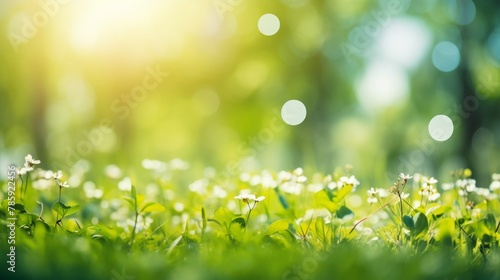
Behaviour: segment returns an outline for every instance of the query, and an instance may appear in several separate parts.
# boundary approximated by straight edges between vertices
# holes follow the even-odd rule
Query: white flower
[[[33,155],[29,154],[25,157],[25,163],[24,165],[26,168],[31,167],[35,165],[36,165],[40,164],[40,160],[36,160],[31,156]]]
[[[401,194],[401,198],[404,199],[408,198],[409,197],[409,193],[406,193],[402,192]]]
[[[468,184],[466,187],[466,191],[470,193],[473,192],[475,192],[477,188],[476,188],[475,184]]]
[[[368,197],[367,200],[368,203],[371,204],[375,203],[379,200],[375,197]]]
[[[477,194],[482,196],[487,197],[490,195],[490,190],[487,188],[477,188],[476,191]]]
[[[500,181],[494,181],[490,184],[489,188],[492,192],[493,191],[500,189]]]
[[[367,192],[369,194],[367,195],[374,196],[379,193],[379,189],[371,187]]]
[[[435,184],[439,181],[437,180],[433,177],[432,177],[428,179],[426,183],[429,185],[434,184]]]
[[[69,188],[70,187],[67,182],[67,181],[62,182],[58,181],[57,180],[58,185],[62,188],[63,187]]]
[[[436,192],[428,196],[428,200],[431,201],[435,201],[441,196],[440,193]]]
[[[264,200],[266,198],[264,196],[260,196],[256,198],[255,197],[255,201],[260,202]]]
[[[308,178],[302,175],[300,176],[298,176],[296,180],[298,183],[304,183],[307,179]]]
[[[293,174],[297,176],[301,176],[303,173],[303,169],[299,167],[300,168],[295,168],[297,169],[293,170]]]
[[[356,186],[354,185],[359,185],[359,181],[354,177],[356,176],[345,177],[347,176],[342,176],[339,180],[340,182],[344,184],[351,185]]]
[[[242,194],[239,195],[234,197],[235,199],[239,199],[243,201],[244,202],[252,201],[259,202],[265,199],[265,197],[263,196],[256,197],[255,194],[240,193]]]
[[[32,169],[31,167],[28,171],[28,169],[24,167],[22,168],[17,168],[17,172],[18,176],[21,176],[32,170]]]
[[[460,179],[456,181],[456,183],[457,187],[464,188],[465,188],[465,187],[467,184],[467,180],[463,179]]]
[[[406,181],[412,178],[414,177],[409,175],[410,174],[405,175],[404,173],[400,173],[399,178],[400,178]]]
[[[243,193],[239,195],[234,197],[236,199],[243,200],[245,202],[248,200],[255,200],[255,194],[249,194]]]
[[[61,179],[63,175],[61,170],[57,170],[59,171],[53,173],[52,176],[55,180],[59,180]]]

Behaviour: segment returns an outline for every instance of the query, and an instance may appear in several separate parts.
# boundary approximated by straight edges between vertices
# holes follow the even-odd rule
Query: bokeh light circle
[[[307,112],[305,105],[300,101],[296,100],[288,100],[282,107],[281,112],[281,116],[284,122],[288,124],[293,126],[297,125],[301,123],[305,120]]]
[[[259,19],[258,24],[258,28],[260,32],[264,35],[269,36],[271,36],[277,33],[280,27],[280,23],[279,19],[276,15],[272,14],[263,14]]]
[[[428,131],[430,135],[434,140],[442,142],[447,140],[452,136],[454,128],[452,120],[447,116],[445,115],[437,115],[431,119],[428,126]]]
[[[439,70],[443,72],[450,72],[456,69],[460,62],[460,51],[456,45],[448,41],[444,41],[437,44],[434,49],[432,55],[432,61],[434,66]]]

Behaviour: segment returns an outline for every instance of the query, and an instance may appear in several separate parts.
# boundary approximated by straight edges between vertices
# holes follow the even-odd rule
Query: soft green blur
[[[500,6],[493,1],[461,1],[319,1],[297,0],[267,1],[180,0],[166,1],[67,1],[0,1],[0,97],[0,163],[2,170],[31,152],[46,168],[68,170],[77,160],[84,159],[99,168],[114,163],[125,169],[139,167],[143,159],[170,160],[177,157],[190,162],[192,173],[199,174],[208,166],[237,175],[236,171],[277,170],[302,167],[308,172],[330,172],[336,167],[351,164],[363,186],[388,186],[398,174],[419,172],[444,178],[451,169],[470,167],[481,186],[489,183],[490,173],[500,171],[500,25],[497,19]],[[440,72],[433,63],[433,49],[440,41],[449,41],[460,49],[460,65],[451,72]],[[454,122],[454,133],[448,141],[438,142],[429,137],[428,124],[433,116],[447,114]],[[284,123],[280,112],[285,101],[298,99],[307,107],[307,117],[303,123],[293,127]],[[269,12],[280,19],[280,29],[274,36],[264,36],[258,29],[259,18]]]

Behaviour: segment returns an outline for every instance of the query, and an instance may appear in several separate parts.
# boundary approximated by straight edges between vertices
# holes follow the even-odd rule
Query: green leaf
[[[426,231],[428,228],[428,221],[426,216],[425,215],[425,214],[418,212],[413,218],[413,219],[415,226],[413,234],[416,236],[421,233]]]
[[[353,187],[353,185],[346,185],[343,187],[335,193],[335,195],[333,199],[333,202],[337,202],[337,203],[342,201],[351,191]]]
[[[69,209],[67,211],[65,216],[68,216],[75,213],[79,210],[80,206],[81,205],[76,205],[72,206],[69,206]]]
[[[447,205],[437,205],[428,209],[426,212],[427,215],[432,213],[434,215],[438,217],[442,216],[442,215],[451,210],[451,207]]]
[[[411,231],[413,231],[415,227],[414,221],[413,220],[411,216],[405,215],[403,217],[403,222],[406,227]]]
[[[330,225],[326,225],[324,219],[322,218],[316,218],[315,225],[315,233],[317,238],[322,242],[328,242],[330,239],[331,241],[331,229]]]
[[[135,203],[133,199],[129,197],[123,197],[123,199],[127,201],[132,207],[133,208],[135,207]]]
[[[326,208],[330,213],[334,212],[338,209],[340,205],[331,201],[329,196],[326,190],[321,190],[317,192],[316,192],[313,197],[315,202],[318,206]]]
[[[492,236],[488,234],[484,234],[481,239],[483,243],[489,243],[495,240],[493,238]]]
[[[140,212],[141,213],[157,212],[161,212],[165,210],[165,207],[162,205],[158,203],[154,202],[148,202],[150,203],[146,203],[142,208]]]
[[[284,219],[282,219],[274,222],[270,225],[268,226],[267,230],[267,234],[270,235],[271,235],[277,232],[287,230],[289,226],[289,224],[288,220]]]
[[[277,187],[276,190],[278,197],[279,200],[284,209],[288,209],[289,207],[289,205],[285,197],[284,197],[279,191]]]
[[[244,228],[246,226],[246,222],[244,218],[242,217],[238,217],[234,218],[231,222],[231,225],[237,223],[235,224],[239,224],[241,228]]]
[[[345,206],[341,206],[336,212],[337,217],[342,219],[343,218],[349,215],[353,215],[353,213],[349,208]]]
[[[209,222],[213,222],[223,227],[223,224],[219,221],[215,219],[211,218],[208,218],[207,221]]]
[[[134,200],[136,200],[136,195],[137,197],[136,193],[136,189],[132,184],[131,189],[131,198]]]
[[[20,213],[19,215],[18,213],[16,224],[21,228],[31,228],[35,223],[38,217],[36,215],[32,214],[24,213]]]
[[[493,232],[495,231],[496,225],[496,221],[495,217],[492,213],[488,213],[485,219],[485,224],[490,231]]]
[[[64,205],[64,204],[60,202],[56,202],[55,204],[54,202],[52,209],[59,215],[64,217],[66,210],[68,207]]]
[[[181,235],[175,239],[172,243],[167,251],[167,256],[171,254],[174,248],[176,247],[183,237],[183,235]]]
[[[131,198],[133,203],[132,204],[133,207],[136,213],[137,213],[138,207],[137,196],[136,189],[132,184],[131,189]]]
[[[57,202],[53,204],[53,207],[52,207],[55,212],[61,216],[62,217],[59,219],[65,218],[64,217],[72,214],[77,212],[79,210],[80,206],[78,205],[71,206],[67,206],[60,202]]]
[[[437,233],[436,237],[437,235],[438,240],[440,240],[448,236],[452,236],[454,234],[455,228],[455,222],[452,218],[446,217],[448,218],[443,218],[439,220],[438,219],[438,224],[437,229],[438,229]]]

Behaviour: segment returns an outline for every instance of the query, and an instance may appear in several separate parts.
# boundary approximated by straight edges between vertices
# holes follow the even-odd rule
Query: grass
[[[0,235],[3,262],[2,279],[297,279],[500,279],[500,251],[498,247],[500,238],[500,175],[493,173],[491,186],[477,187],[469,169],[455,171],[453,183],[439,184],[436,179],[417,174],[412,176],[401,174],[392,187],[367,190],[348,170],[306,176],[301,168],[292,171],[245,173],[220,184],[213,172],[200,179],[190,178],[187,164],[173,164],[150,160],[142,162],[150,182],[138,187],[114,166],[101,179],[89,180],[91,174],[98,173],[81,161],[67,174],[37,169],[38,162],[29,156],[23,168],[10,169],[8,181],[2,183],[0,219],[3,229]],[[8,253],[12,254],[14,244],[15,272],[11,272]],[[12,217],[16,217],[14,238],[10,227]],[[15,193],[7,187],[16,185]]]

